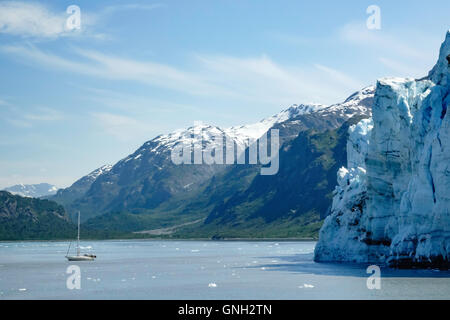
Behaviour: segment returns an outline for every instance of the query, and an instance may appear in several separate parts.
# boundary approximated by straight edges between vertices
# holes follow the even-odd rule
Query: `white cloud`
[[[102,40],[109,39],[109,35],[91,32],[92,25],[96,24],[103,20],[107,19],[112,15],[119,12],[127,10],[151,10],[165,6],[158,3],[152,4],[135,4],[113,5],[107,6],[95,13],[86,11],[81,8],[81,29],[77,29],[69,30],[66,25],[67,20],[71,14],[66,13],[66,8],[56,11],[51,9],[43,4],[19,1],[2,1],[0,4],[0,33],[32,38],[57,38],[62,36],[83,35]]]
[[[68,15],[64,12],[56,13],[51,11],[41,4],[36,3],[18,2],[7,1],[0,3],[0,32],[15,35],[37,37],[55,37],[69,33],[65,26]]]
[[[96,13],[86,11],[80,8],[80,16],[81,22],[80,29],[67,28],[67,20],[73,14],[66,12],[67,8],[64,7],[57,11],[52,9],[45,5],[36,2],[10,1],[4,1],[0,3],[0,33],[29,38],[43,38],[52,39],[64,36],[84,35],[96,39],[106,40],[110,38],[108,35],[99,33],[92,32],[91,27],[95,24],[117,12],[125,10],[149,10],[162,6],[157,4],[151,5],[137,5],[133,4],[109,6]]]

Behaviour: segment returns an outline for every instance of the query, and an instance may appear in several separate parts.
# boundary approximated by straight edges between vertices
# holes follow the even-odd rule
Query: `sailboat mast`
[[[78,228],[77,245],[77,254],[79,257],[80,253],[80,212],[78,212]]]

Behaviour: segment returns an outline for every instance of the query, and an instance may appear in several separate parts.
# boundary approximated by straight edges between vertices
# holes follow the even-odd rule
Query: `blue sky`
[[[19,183],[49,182],[63,188],[103,164],[113,164],[156,135],[189,126],[198,121],[225,127],[255,122],[295,104],[313,102],[329,104],[341,101],[356,90],[375,83],[377,78],[389,76],[408,76],[417,77],[425,75],[437,59],[439,46],[449,28],[450,1],[292,1],[220,0],[162,1],[88,1],[0,1],[0,188]],[[66,30],[65,25],[68,16],[66,7],[77,4],[81,10],[81,30]],[[366,8],[373,3],[381,8],[381,30],[368,30]]]

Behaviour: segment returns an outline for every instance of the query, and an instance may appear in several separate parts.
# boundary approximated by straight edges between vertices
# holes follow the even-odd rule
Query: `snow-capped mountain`
[[[406,267],[449,267],[450,253],[450,116],[447,111],[450,104],[450,30],[441,48],[438,62],[427,77],[419,80],[398,78],[384,79],[377,82],[372,118],[363,121],[351,128],[347,149],[349,166],[338,171],[338,185],[335,192],[331,214],[326,220],[320,232],[320,238],[315,250],[315,260],[320,261],[347,261],[377,263],[387,263],[393,266]]]
[[[256,123],[224,129],[225,134],[230,137],[235,141],[244,145],[249,140],[253,142],[258,139],[270,129],[276,125],[290,120],[302,115],[312,114],[328,107],[326,105],[316,104],[308,104],[306,105],[302,104],[300,105],[294,105],[269,118],[266,118]]]
[[[4,190],[16,195],[19,195],[25,197],[31,197],[36,198],[53,195],[57,193],[58,188],[53,185],[45,183],[41,183],[39,184],[35,184],[27,185],[21,184],[12,186],[4,189]]]
[[[99,176],[110,171],[112,169],[112,165],[105,165],[101,167],[88,174],[87,176],[83,177],[84,178],[83,183],[91,183],[96,180]],[[78,182],[83,182],[79,180]]]
[[[332,105],[295,106],[283,111],[272,119],[283,119],[275,122],[273,128],[280,129],[280,137],[283,143],[279,156],[280,167],[277,176],[263,176],[256,174],[257,168],[234,167],[221,178],[214,180],[210,189],[214,192],[208,197],[220,200],[225,194],[228,199],[217,203],[208,216],[204,225],[198,228],[197,232],[204,232],[205,236],[215,235],[220,237],[224,229],[229,229],[235,234],[243,237],[247,234],[269,234],[276,228],[279,236],[285,236],[283,229],[278,229],[277,225],[281,220],[287,231],[309,229],[301,236],[313,236],[319,220],[326,216],[331,203],[327,195],[331,193],[336,183],[336,170],[346,163],[345,145],[348,126],[370,116],[374,90],[374,86],[363,89],[353,94],[343,102]],[[235,184],[235,179],[239,181],[235,189],[228,186]]]
[[[112,169],[112,165],[105,165],[93,171],[87,175],[81,178],[75,182],[68,188],[58,190],[58,191],[54,196],[49,199],[51,199],[65,205],[83,196],[89,189],[94,181],[101,175],[106,173]]]
[[[368,86],[359,91],[356,92],[346,99],[344,102],[332,105],[326,108],[319,110],[318,113],[321,114],[337,113],[348,119],[349,118],[356,114],[367,114],[371,112],[371,108],[373,103],[373,99],[375,90],[375,86]]]
[[[165,135],[161,135],[145,143],[139,150],[142,151],[149,151],[155,154],[160,154],[173,149],[178,144],[188,141],[195,143],[201,143],[201,139],[204,146],[214,142],[213,137],[220,136],[228,138],[236,144],[239,150],[243,150],[250,144],[254,142],[258,139],[276,124],[282,123],[301,115],[305,115],[313,113],[328,107],[326,105],[310,104],[308,105],[294,105],[287,109],[271,117],[262,120],[256,123],[228,128],[222,128],[215,126],[200,124],[185,129],[181,129]],[[134,153],[121,161],[126,162],[133,159],[138,160],[142,155],[142,153]],[[195,140],[196,136],[199,139]]]
[[[307,104],[294,105],[271,117],[262,120],[256,123],[228,128],[222,128],[215,126],[200,124],[159,136],[145,143],[133,153],[118,162],[113,166],[107,166],[97,170],[73,184],[70,188],[62,190],[52,199],[66,205],[70,213],[82,209],[84,219],[109,212],[153,210],[163,205],[167,205],[172,200],[185,194],[199,191],[203,187],[209,184],[209,180],[230,167],[223,165],[175,165],[171,159],[171,152],[177,146],[187,141],[200,144],[200,139],[204,148],[218,148],[216,137],[225,137],[234,143],[237,148],[235,160],[242,151],[271,128],[280,129],[280,143],[284,143],[297,137],[300,132],[310,129],[320,131],[337,128],[352,116],[370,115],[370,104],[373,97],[373,89],[369,88],[358,92],[342,103],[330,106],[315,104]],[[179,205],[170,212],[181,210]],[[194,199],[184,200],[183,205]]]
[[[171,133],[165,135],[161,135],[145,143],[139,150],[142,151],[148,151],[157,154],[172,150],[176,145],[185,141],[189,140],[195,143],[200,141],[191,140],[195,133],[199,138],[201,137],[204,144],[214,143],[212,137],[221,135],[234,141],[241,150],[257,140],[270,129],[279,124],[289,125],[289,122],[304,116],[316,115],[322,117],[332,117],[340,124],[355,115],[369,115],[374,91],[374,86],[370,86],[355,93],[342,103],[329,106],[320,104],[295,104],[279,113],[255,123],[227,128],[222,128],[215,126],[201,124],[184,129],[177,130]],[[140,158],[143,153],[134,153],[122,160],[124,162]],[[302,129],[298,129],[298,133]]]

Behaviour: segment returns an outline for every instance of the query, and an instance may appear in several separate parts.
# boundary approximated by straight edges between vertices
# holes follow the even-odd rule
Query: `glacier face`
[[[376,89],[371,119],[364,120],[350,128],[347,150],[348,156],[348,169],[343,168],[338,171],[338,180],[330,216],[324,222],[315,251],[315,261],[331,261],[377,263],[386,263],[392,266],[405,267],[449,266],[450,250],[450,117],[447,111],[450,101],[450,30],[441,48],[438,62],[426,78],[420,80],[395,78],[379,80]]]

